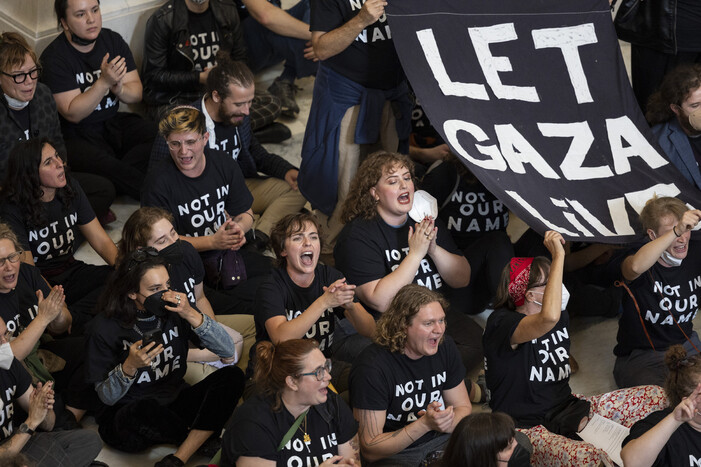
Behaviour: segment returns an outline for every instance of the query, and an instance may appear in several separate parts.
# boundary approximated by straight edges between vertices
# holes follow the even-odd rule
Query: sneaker
[[[273,122],[273,123],[257,130],[253,133],[260,144],[269,144],[267,143],[277,144],[290,138],[291,136],[291,130],[283,124],[278,122]]]
[[[173,454],[170,454],[154,464],[154,467],[184,467],[184,462],[182,461]]]
[[[268,89],[269,92],[280,99],[282,109],[281,114],[287,117],[294,118],[300,111],[299,107],[296,102],[295,96],[298,89],[293,82],[282,79],[278,77]]]

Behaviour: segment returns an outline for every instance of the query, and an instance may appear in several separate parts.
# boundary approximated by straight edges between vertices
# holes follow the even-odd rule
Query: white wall
[[[44,49],[60,32],[58,27],[53,8],[54,0],[0,0],[0,31],[16,31],[24,35],[39,56]],[[162,4],[165,0],[101,0],[101,8],[104,27],[114,30],[121,34],[130,47],[138,65],[140,66],[143,48],[143,38],[146,21],[156,8]]]

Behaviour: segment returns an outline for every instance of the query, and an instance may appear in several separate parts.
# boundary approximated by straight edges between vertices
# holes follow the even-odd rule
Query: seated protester
[[[222,327],[210,318],[194,309],[184,293],[169,290],[169,276],[163,258],[152,256],[153,250],[136,250],[121,262],[102,299],[101,313],[96,320],[87,345],[86,381],[93,385],[105,407],[96,416],[101,437],[110,447],[129,452],[138,452],[156,444],[178,444],[178,450],[156,463],[156,467],[181,466],[211,437],[215,444],[224,425],[236,406],[244,385],[244,373],[237,367],[229,366],[213,373],[193,387],[183,381],[189,341],[202,345],[222,358],[231,358],[235,352],[234,342]]]
[[[215,315],[218,311],[227,312],[219,308],[215,310],[204,292],[204,268],[200,256],[191,244],[180,239],[172,224],[173,216],[168,212],[160,208],[150,207],[142,207],[134,212],[125,222],[122,233],[122,239],[119,244],[119,258],[126,258],[130,252],[138,249],[151,248],[157,250],[160,256],[167,262],[172,290],[185,293],[192,306],[201,312],[220,323],[231,336],[236,345],[235,362],[243,371],[247,367],[249,350],[255,339],[255,328],[253,316],[249,315],[221,314]],[[188,362],[220,362],[220,359],[209,351],[191,348],[188,354]],[[199,366],[192,363],[188,363],[188,372],[185,377],[187,382],[191,382],[197,374],[205,376],[216,369],[220,364]],[[226,303],[227,299],[226,295],[210,291],[219,298],[216,303]],[[244,339],[239,332],[246,333]],[[232,314],[236,310],[227,310]]]
[[[220,58],[218,51],[237,61],[247,61],[244,38],[236,3],[232,0],[168,0],[149,17],[145,28],[144,55],[142,67],[144,80],[144,101],[148,107],[148,113],[156,120],[161,120],[165,112],[174,106],[188,104],[202,97],[208,75]],[[280,142],[292,136],[290,130],[281,123],[273,123],[281,114],[281,101],[268,92],[260,91],[256,95],[251,106],[251,127],[264,142]]]
[[[55,417],[53,409],[55,395],[52,381],[45,384],[38,383],[36,388],[32,387],[32,378],[19,361],[15,358],[8,369],[0,368],[0,404],[3,408],[3,414],[8,416],[0,417],[0,455],[23,453],[36,467],[73,466],[90,466],[102,449],[102,442],[96,432],[87,429],[53,432]],[[0,343],[5,344],[7,331],[4,321],[0,318]],[[24,422],[17,424],[21,408],[28,414]]]
[[[451,297],[451,290],[467,286],[470,278],[470,265],[455,245],[441,221],[427,218],[415,225],[407,215],[411,209],[414,195],[413,164],[408,157],[395,153],[377,152],[364,160],[351,184],[350,190],[342,212],[342,219],[346,224],[339,236],[334,252],[336,265],[350,283],[357,286],[356,293],[364,307],[376,317],[387,309],[391,300],[401,287],[407,284],[416,283]],[[455,340],[467,368],[471,369],[482,363],[480,339],[483,330],[471,319],[463,314],[469,311],[466,304],[455,301],[447,312],[451,325],[449,333]]]
[[[357,438],[357,425],[347,405],[337,394],[329,390],[331,363],[318,348],[318,343],[311,339],[291,339],[275,345],[266,341],[258,343],[256,350],[257,356],[254,380],[262,392],[248,399],[238,408],[229,422],[222,438],[221,467],[267,467],[297,465],[330,467],[334,465],[358,465]]]
[[[44,70],[42,79],[52,92],[60,115],[70,166],[76,170],[104,176],[113,182],[119,193],[128,195],[137,200],[147,167],[149,154],[156,132],[155,125],[132,113],[118,112],[120,103],[133,104],[140,102],[142,97],[142,86],[133,57],[126,42],[118,33],[103,28],[99,0],[54,0],[55,13],[63,32],[47,46],[41,57]]]
[[[698,161],[701,157],[701,112],[699,108],[701,89],[701,63],[687,63],[678,66],[667,73],[656,91],[650,95],[645,113],[648,122],[652,127],[653,134],[667,158],[679,171],[697,190],[701,190],[701,172]]]
[[[295,99],[297,88],[294,83],[295,79],[315,74],[317,70],[317,59],[311,44],[310,19],[310,7],[309,0],[301,0],[288,10],[283,10],[279,2],[263,0],[235,0],[242,26],[244,39],[248,56],[248,61],[254,73],[258,73],[265,69],[284,62],[283,71],[267,90],[280,99],[283,115],[294,119],[300,110]]]
[[[439,465],[443,467],[470,467],[474,466],[495,467],[502,465],[507,465],[511,467],[530,467],[530,454],[528,450],[518,448],[523,444],[532,448],[528,439],[521,439],[526,436],[515,430],[513,419],[506,414],[499,412],[485,412],[470,414],[462,419],[457,425],[451,436]]]
[[[513,418],[517,427],[529,437],[534,449],[531,461],[536,466],[570,465],[598,467],[601,462],[612,466],[612,461],[603,450],[579,440],[576,433],[585,427],[590,416],[598,414],[628,427],[651,412],[665,406],[666,398],[662,389],[656,386],[642,386],[585,398],[573,395],[569,385],[570,368],[569,359],[569,316],[566,309],[566,297],[563,293],[562,277],[564,258],[564,240],[558,232],[548,231],[545,235],[544,244],[553,257],[552,263],[544,257],[529,258],[515,257],[504,269],[494,311],[488,319],[483,338],[485,353],[486,382],[491,394],[490,406],[493,411],[505,412]]]
[[[53,285],[63,285],[66,295],[66,302],[73,316],[72,332],[79,335],[86,323],[94,316],[97,299],[114,265],[117,250],[114,244],[96,218],[78,182],[66,173],[65,165],[51,142],[44,138],[19,142],[10,155],[7,173],[0,192],[0,215],[17,235],[24,252],[23,261],[38,266],[43,276]],[[93,248],[109,266],[89,265],[74,258],[75,242],[78,230]]]
[[[435,197],[439,208],[438,217],[447,226],[447,230],[470,264],[470,286],[462,290],[463,300],[467,305],[467,313],[478,314],[487,307],[491,308],[497,289],[501,273],[504,267],[514,255],[513,247],[506,232],[509,216],[507,208],[491,193],[484,186],[454,154],[450,153],[445,160],[436,162],[430,167],[420,183],[420,188]]]
[[[56,143],[58,152],[65,161],[66,151],[55,103],[49,87],[38,81],[41,70],[35,53],[20,34],[13,32],[0,33],[0,86],[5,98],[0,100],[0,180],[4,179],[7,161],[10,151],[17,142],[32,138],[49,137]],[[98,218],[106,222],[109,218],[109,209],[115,197],[115,189],[111,182],[105,178],[88,173],[72,173],[85,190],[88,199]]]
[[[209,137],[205,150],[206,156],[214,156],[215,152],[221,151],[237,162],[245,178],[245,182],[253,197],[252,212],[260,217],[255,224],[255,229],[269,235],[273,225],[286,215],[299,212],[307,202],[297,189],[298,169],[278,155],[270,153],[261,145],[251,130],[251,120],[249,113],[254,94],[255,84],[253,75],[245,63],[232,61],[224,54],[219,54],[218,63],[208,74],[205,96],[191,104],[204,114]],[[154,145],[151,158],[151,166],[170,157],[166,141],[160,136]],[[267,176],[262,177],[259,172]]]
[[[375,320],[360,304],[354,301],[355,286],[348,284],[342,274],[334,268],[318,263],[321,246],[319,227],[315,217],[307,212],[285,217],[274,226],[271,239],[277,259],[277,267],[268,280],[258,290],[255,309],[257,340],[269,340],[275,344],[292,339],[310,338],[319,342],[319,349],[328,357],[334,359],[331,346],[334,338],[335,320],[346,317],[361,335],[372,338],[375,328]],[[341,381],[340,374],[337,370],[333,376],[342,384],[335,386],[339,392],[344,392],[347,381]],[[341,371],[347,365],[336,365]]]
[[[31,373],[34,381],[44,383],[54,380],[57,397],[58,428],[76,424],[73,417],[79,421],[86,409],[93,408],[93,403],[81,380],[85,340],[81,337],[66,337],[66,332],[71,328],[72,318],[65,304],[63,289],[60,285],[51,288],[42,277],[38,268],[20,261],[22,253],[15,235],[6,224],[0,223],[0,290],[0,316],[6,324],[12,353]],[[59,338],[42,339],[45,334]],[[64,406],[74,414],[65,413]],[[63,363],[54,363],[61,359]]]
[[[665,387],[671,406],[653,413],[631,427],[629,436],[624,440],[621,455],[626,467],[653,466],[693,466],[701,456],[701,438],[699,434],[701,427],[701,414],[698,409],[701,408],[701,355],[687,356],[686,350],[680,345],[673,345],[666,353],[665,359],[669,369]]]
[[[615,358],[614,375],[618,387],[630,387],[645,384],[663,385],[668,371],[664,363],[664,352],[673,344],[682,344],[689,353],[698,353],[701,348],[701,342],[693,328],[693,321],[701,296],[698,289],[691,290],[687,284],[701,276],[701,246],[690,240],[691,230],[701,221],[701,211],[688,209],[682,201],[668,197],[655,197],[647,202],[640,214],[640,221],[649,239],[643,246],[624,255],[612,266],[622,274],[626,287],[622,302],[623,312],[619,321],[617,344],[614,349]]]
[[[160,132],[168,144],[171,158],[163,161],[151,169],[142,196],[142,205],[160,207],[174,215],[174,226],[181,239],[190,242],[200,253],[206,269],[205,285],[222,291],[229,296],[230,305],[240,314],[253,314],[252,306],[256,290],[271,270],[271,261],[246,243],[245,234],[252,228],[254,218],[251,208],[253,201],[238,164],[226,154],[215,150],[206,155],[204,151],[209,135],[202,112],[192,107],[180,106],[170,111],[160,123]]]
[[[418,465],[437,450],[442,450],[458,422],[471,413],[472,408],[464,382],[465,370],[454,342],[445,335],[447,301],[439,294],[414,283],[401,288],[378,321],[375,342],[364,350],[354,363],[350,374],[351,400],[355,418],[359,421],[359,440],[362,457],[372,466]]]

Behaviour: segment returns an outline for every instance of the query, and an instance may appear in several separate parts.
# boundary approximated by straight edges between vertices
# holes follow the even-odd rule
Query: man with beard
[[[232,60],[220,54],[217,58],[218,64],[208,73],[205,97],[192,105],[204,114],[209,138],[205,150],[205,154],[216,151],[222,151],[236,160],[245,178],[245,182],[254,199],[252,209],[259,218],[254,226],[256,230],[269,235],[273,225],[286,215],[298,212],[307,202],[297,189],[298,169],[278,155],[269,153],[259,142],[251,130],[251,122],[249,113],[255,90],[254,77],[250,69],[242,62]],[[169,153],[165,140],[159,139],[154,146],[151,165],[168,157]],[[261,177],[260,172],[270,177]]]
[[[653,94],[648,101],[646,117],[648,121],[653,127],[653,131],[661,147],[669,159],[689,182],[693,183],[697,188],[701,189],[701,172],[698,167],[701,160],[701,64],[689,64],[678,67],[666,75],[658,91]]]
[[[253,60],[246,48],[244,30],[237,11],[237,3],[233,0],[169,0],[151,15],[145,29],[143,68],[144,84],[144,101],[148,107],[147,111],[157,120],[172,106],[191,102],[201,96],[209,73],[216,64],[218,53],[226,53],[232,60]],[[291,137],[290,131],[283,123],[275,122],[281,111],[280,98],[260,89],[256,94],[251,111],[251,124],[259,139],[265,142],[278,143]]]

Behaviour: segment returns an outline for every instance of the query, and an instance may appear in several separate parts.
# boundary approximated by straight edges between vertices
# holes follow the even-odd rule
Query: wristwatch
[[[29,434],[30,436],[34,434],[35,432],[35,430],[31,429],[26,423],[22,423],[21,425],[20,423],[19,430],[18,428],[19,433]]]

